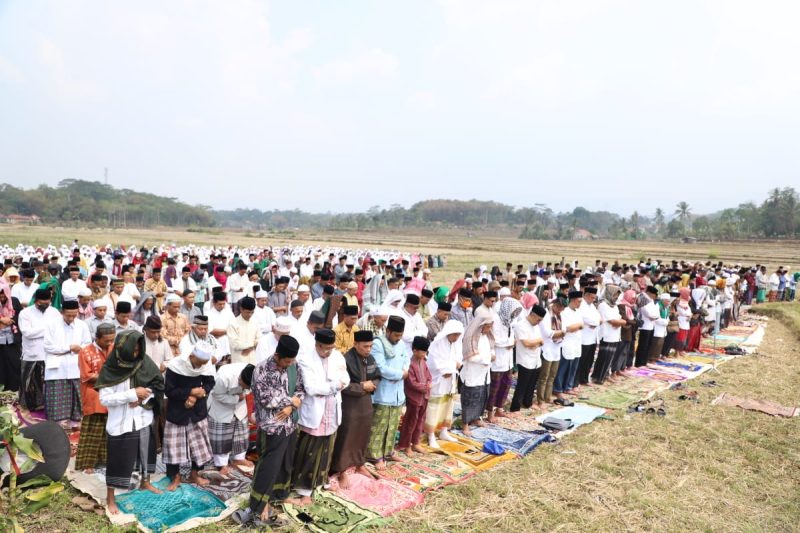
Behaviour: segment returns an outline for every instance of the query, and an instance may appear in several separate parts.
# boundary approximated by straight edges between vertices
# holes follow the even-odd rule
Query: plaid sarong
[[[180,465],[191,461],[201,467],[212,460],[212,455],[208,430],[208,417],[195,423],[191,423],[181,426],[171,423],[168,419],[165,425],[164,436],[162,445],[163,459],[164,464]]]
[[[80,396],[79,383],[79,379],[48,380],[44,382],[45,398],[45,407],[48,420],[55,422],[67,420],[80,421],[82,417],[82,409]]]
[[[82,419],[75,463],[75,470],[83,470],[106,464],[107,458],[107,435],[105,430],[107,419],[107,414],[103,413],[99,413],[86,416]]]
[[[209,417],[208,419],[208,432],[211,449],[214,455],[218,455],[231,454],[235,456],[247,452],[249,434],[247,420],[239,420],[235,418],[229,423],[218,422]]]

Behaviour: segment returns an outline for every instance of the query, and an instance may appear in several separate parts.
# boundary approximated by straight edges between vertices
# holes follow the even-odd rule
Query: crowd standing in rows
[[[0,380],[5,390],[19,391],[19,402],[29,410],[42,410],[67,431],[81,429],[75,468],[89,472],[105,467],[109,511],[116,514],[115,492],[128,489],[135,469],[143,489],[159,492],[149,481],[160,452],[173,491],[181,482],[180,466],[190,464],[189,482],[208,485],[201,471],[210,463],[225,477],[235,468],[254,471],[249,505],[235,514],[237,522],[262,524],[274,519],[276,503],[310,504],[312,492],[335,476],[345,489],[353,472],[372,477],[368,462],[380,471],[401,453],[414,454],[449,440],[458,397],[463,434],[500,417],[520,416],[521,409],[542,410],[552,404],[569,405],[582,388],[625,379],[632,368],[699,349],[702,336],[715,333],[737,317],[740,304],[794,299],[799,273],[789,274],[789,268],[648,260],[633,264],[597,261],[587,267],[561,262],[474,269],[450,286],[432,284],[430,269],[443,266],[441,257],[372,250],[334,250],[310,248],[216,249],[199,247],[123,248],[80,246],[0,249]],[[247,461],[249,424],[257,426],[257,464]],[[508,399],[514,375],[517,383]]]

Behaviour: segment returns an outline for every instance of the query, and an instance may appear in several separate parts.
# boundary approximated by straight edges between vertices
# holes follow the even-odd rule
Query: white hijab
[[[436,336],[429,347],[427,361],[428,368],[435,379],[445,374],[456,373],[456,367],[455,363],[462,360],[462,341],[464,330],[463,324],[459,321],[450,319],[446,322],[442,329]],[[455,342],[451,343],[447,337],[452,333],[457,333],[461,335]]]
[[[181,355],[172,359],[167,362],[167,368],[178,374],[188,377],[209,376],[215,376],[215,367],[212,365],[210,360],[206,361],[203,365],[198,368],[194,368],[189,358],[191,354],[191,352]]]

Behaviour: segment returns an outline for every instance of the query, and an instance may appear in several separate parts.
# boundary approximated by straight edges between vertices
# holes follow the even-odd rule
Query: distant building
[[[586,229],[582,229],[578,228],[579,229],[575,229],[572,235],[572,240],[593,240],[597,237]]]
[[[690,237],[686,236],[681,239],[683,243],[689,244],[693,244],[697,242],[697,239],[694,237]]]
[[[10,224],[14,224],[35,225],[41,223],[41,218],[37,215],[6,215],[0,214],[0,222]]]

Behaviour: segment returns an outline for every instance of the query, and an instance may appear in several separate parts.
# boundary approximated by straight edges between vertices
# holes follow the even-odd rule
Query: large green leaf
[[[64,490],[65,486],[59,482],[52,482],[51,484],[43,488],[25,493],[24,498],[29,501],[36,502],[45,500],[49,501],[49,499],[56,494]]]
[[[27,514],[31,514],[47,506],[50,502],[51,498],[48,498],[43,500],[30,502],[23,508],[22,513]]]
[[[15,447],[24,453],[30,458],[39,462],[44,462],[45,460],[40,448],[33,440],[20,435],[14,436],[13,444]]]
[[[27,489],[45,486],[50,485],[52,481],[48,476],[44,475],[40,475],[25,482],[17,486],[18,489]]]

